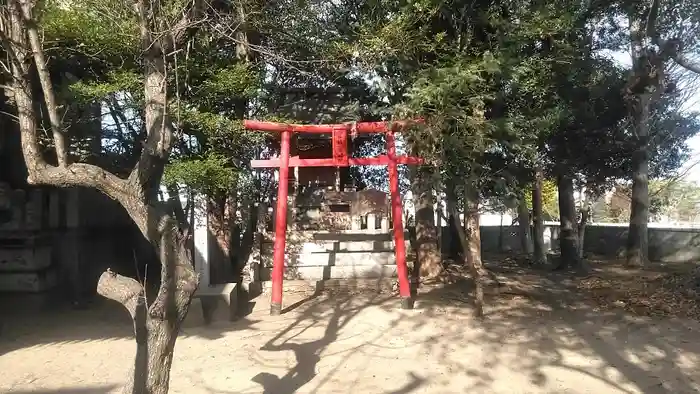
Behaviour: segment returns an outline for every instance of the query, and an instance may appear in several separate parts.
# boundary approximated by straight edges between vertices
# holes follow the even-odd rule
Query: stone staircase
[[[396,276],[395,251],[392,232],[357,230],[346,230],[336,232],[296,231],[288,233],[285,257],[285,279],[307,280],[392,278]],[[259,281],[269,281],[272,269],[273,247],[274,235],[266,234],[262,241],[260,252]],[[406,250],[410,250],[407,233]]]

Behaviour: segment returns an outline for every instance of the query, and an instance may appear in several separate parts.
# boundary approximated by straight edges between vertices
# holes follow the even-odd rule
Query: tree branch
[[[658,37],[652,37],[652,42],[660,48],[660,53],[662,57],[667,57],[671,59],[680,66],[693,73],[700,74],[700,63],[695,63],[683,55],[681,49],[681,40],[678,38],[663,40]]]
[[[169,114],[168,107],[167,86],[168,54],[175,50],[187,33],[192,31],[193,20],[200,15],[204,0],[193,0],[182,12],[182,18],[172,27],[162,34],[154,35],[153,16],[158,13],[158,5],[141,0],[136,0],[135,7],[144,57],[145,69],[144,73],[145,121],[147,136],[139,160],[129,176],[129,182],[140,190],[142,199],[147,203],[156,197],[164,168],[175,140],[174,126]]]
[[[182,12],[183,16],[172,28],[172,41],[173,47],[168,51],[173,51],[181,44],[186,41],[187,37],[192,33],[192,28],[196,25],[198,20],[203,15],[203,0],[192,0],[190,5]]]
[[[95,187],[110,197],[121,202],[127,200],[130,192],[125,181],[99,167],[87,164],[78,163],[61,167],[52,166],[46,163],[42,156],[37,134],[37,124],[34,99],[29,72],[29,50],[30,46],[27,40],[25,19],[19,6],[18,0],[14,0],[8,4],[9,21],[3,20],[2,27],[8,30],[3,30],[1,38],[5,47],[9,49],[9,56],[14,59],[11,64],[13,80],[14,97],[18,113],[18,120],[21,138],[22,150],[28,173],[27,181],[31,184],[41,184],[68,187],[74,186]],[[49,90],[52,89],[49,77]]]
[[[700,75],[700,63],[693,63],[687,58],[681,54],[677,52],[670,57],[679,65],[689,71],[693,72]]]
[[[104,297],[118,302],[124,306],[130,314],[133,320],[136,320],[136,314],[138,309],[139,303],[144,301],[145,293],[143,286],[134,279],[120,275],[108,269],[99,278],[96,292]]]
[[[657,39],[658,33],[656,26],[659,12],[660,8],[660,0],[651,0],[648,13],[646,22],[645,31],[646,36],[652,38],[652,40]]]
[[[43,94],[47,108],[50,123],[57,157],[57,162],[60,167],[65,167],[67,164],[67,159],[68,155],[66,147],[65,135],[58,112],[58,106],[49,72],[46,66],[47,62],[44,55],[43,48],[36,24],[32,15],[34,3],[28,0],[15,0],[18,4],[15,5],[21,9],[24,26],[27,32],[30,47],[32,51],[40,83],[42,87]]]
[[[9,24],[4,22],[2,27],[10,29],[2,32],[1,38],[6,48],[11,49],[9,54],[13,59],[12,66],[14,97],[17,109],[22,149],[28,173],[28,183],[33,184],[43,184],[55,186],[80,186],[95,187],[114,199],[123,200],[129,191],[125,182],[114,175],[98,167],[86,164],[75,164],[65,167],[55,167],[46,163],[42,156],[37,134],[37,125],[33,93],[29,73],[29,63],[20,59],[28,59],[29,46],[21,13],[17,3],[14,1],[9,3]]]

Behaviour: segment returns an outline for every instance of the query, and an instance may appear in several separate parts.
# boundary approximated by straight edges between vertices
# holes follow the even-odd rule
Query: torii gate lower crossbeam
[[[284,271],[284,259],[286,243],[288,188],[289,167],[346,167],[352,165],[384,165],[388,167],[396,261],[402,309],[413,309],[413,304],[407,270],[402,205],[399,189],[398,164],[421,164],[424,160],[416,157],[396,156],[395,135],[407,122],[363,122],[343,124],[319,125],[302,125],[245,120],[244,125],[246,129],[281,133],[280,158],[265,160],[252,160],[251,164],[252,168],[279,168],[279,183],[275,221],[275,232],[273,258],[271,307],[270,315],[281,315]],[[332,134],[333,157],[325,159],[301,159],[297,156],[289,158],[291,135],[295,133],[311,133]],[[386,137],[387,155],[370,158],[349,158],[347,152],[347,138],[349,133],[384,133]]]

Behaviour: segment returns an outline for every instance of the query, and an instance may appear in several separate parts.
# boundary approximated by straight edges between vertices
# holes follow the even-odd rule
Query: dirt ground
[[[256,299],[252,314],[236,322],[186,328],[178,340],[172,371],[171,393],[196,394],[260,393],[271,394],[304,393],[509,393],[669,393],[678,394],[700,392],[700,325],[692,314],[681,311],[692,299],[687,288],[678,300],[679,309],[657,313],[652,301],[676,272],[623,271],[614,263],[600,262],[588,278],[564,273],[547,273],[501,259],[490,266],[501,286],[488,297],[485,320],[473,318],[468,280],[422,288],[414,311],[400,310],[394,294],[325,293],[314,297],[302,294],[285,294],[285,304],[307,300],[278,318],[269,316],[266,296]],[[126,376],[135,350],[129,318],[119,305],[104,300],[84,310],[67,309],[35,316],[5,316],[0,333],[0,393],[80,394],[113,392]]]

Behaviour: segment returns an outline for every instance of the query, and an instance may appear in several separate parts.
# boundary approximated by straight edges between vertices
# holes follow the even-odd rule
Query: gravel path
[[[266,298],[257,299],[253,313],[235,323],[217,323],[207,328],[187,326],[178,341],[172,370],[171,393],[194,394],[260,393],[271,394],[304,393],[504,393],[607,393],[696,393],[700,383],[700,325],[689,321],[639,319],[608,311],[552,309],[518,297],[488,307],[486,321],[475,321],[463,297],[442,294],[438,297],[425,297],[413,312],[398,310],[396,299],[390,296],[322,295],[279,317],[269,317]],[[117,304],[99,303],[86,310],[70,310],[34,316],[6,318],[0,333],[0,393],[80,394],[114,392],[127,373],[134,351],[127,314]],[[294,302],[293,295],[285,295],[285,302]]]

